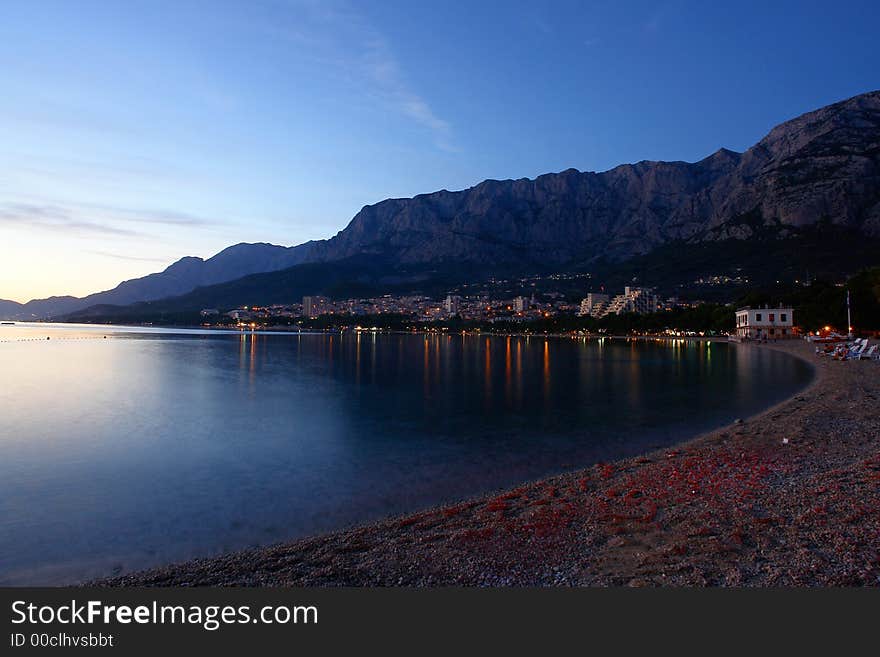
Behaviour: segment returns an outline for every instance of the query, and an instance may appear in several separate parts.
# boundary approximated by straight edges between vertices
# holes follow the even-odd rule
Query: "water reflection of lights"
[[[550,362],[549,341],[545,339],[543,350],[543,377],[545,400],[549,400],[550,384]]]

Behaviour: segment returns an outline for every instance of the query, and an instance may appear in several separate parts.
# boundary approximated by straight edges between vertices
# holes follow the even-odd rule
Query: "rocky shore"
[[[765,412],[672,448],[527,484],[492,495],[344,531],[270,547],[174,565],[98,582],[107,586],[245,585],[250,586],[500,586],[547,585],[658,586],[779,586],[880,585],[880,363],[864,361],[840,362],[815,356],[808,343],[794,341],[772,345],[741,345],[736,348],[784,350],[812,362],[817,376],[807,390]]]

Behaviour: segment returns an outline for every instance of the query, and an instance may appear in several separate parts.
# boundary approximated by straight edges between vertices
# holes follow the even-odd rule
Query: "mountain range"
[[[207,259],[189,256],[180,259],[162,271],[140,278],[122,282],[116,288],[82,297],[64,296],[33,300],[23,304],[0,299],[0,316],[12,319],[30,319],[57,318],[92,306],[103,305],[120,306],[181,295],[200,287],[231,281],[255,273],[280,270],[300,263],[310,247],[309,243],[292,247],[285,247],[264,243],[241,243],[227,248]]]
[[[486,181],[461,192],[441,191],[408,199],[390,199],[362,209],[344,230],[328,241],[315,243],[307,260],[326,262],[369,252],[391,261],[412,264],[451,261],[564,267],[602,257],[620,260],[647,253],[659,246],[679,239],[690,242],[752,237],[757,225],[793,229],[824,222],[853,229],[880,238],[880,92],[872,92],[811,112],[774,128],[763,140],[742,154],[723,149],[696,163],[647,161],[619,166],[603,173],[580,172],[574,169],[526,180]]]
[[[181,309],[243,303],[269,303],[269,297],[295,300],[297,296],[346,289],[370,290],[418,288],[467,275],[490,275],[547,271],[623,271],[662,252],[669,263],[685,269],[694,254],[745,254],[722,264],[747,275],[772,274],[785,265],[787,251],[809,268],[809,254],[793,253],[797,243],[820,245],[824,255],[813,264],[835,275],[879,260],[877,247],[880,243],[880,92],[873,91],[810,112],[773,128],[768,135],[742,154],[723,148],[696,163],[645,161],[597,173],[571,169],[530,179],[488,180],[463,191],[442,191],[367,205],[335,237],[291,247],[257,244],[237,244],[208,259],[183,258],[163,271],[84,298],[57,297],[20,304],[0,301],[0,315],[12,318],[55,317],[90,309],[167,301],[167,306]],[[745,258],[754,245],[774,243],[772,262]]]

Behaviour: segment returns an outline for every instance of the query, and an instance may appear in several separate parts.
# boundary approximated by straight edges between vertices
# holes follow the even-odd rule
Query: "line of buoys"
[[[103,335],[99,336],[80,336],[60,337],[56,336],[56,340],[67,341],[75,340],[98,339],[107,339],[108,335]],[[18,343],[23,342],[44,341],[43,337],[33,338],[16,338],[0,339],[0,343]],[[44,340],[51,340],[51,336],[46,336]]]

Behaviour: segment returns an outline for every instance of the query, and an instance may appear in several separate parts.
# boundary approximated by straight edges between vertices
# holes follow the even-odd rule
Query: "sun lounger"
[[[855,341],[853,347],[849,349],[848,353],[846,355],[846,359],[851,360],[857,360],[861,358],[862,353],[866,350],[867,346],[867,339],[863,340],[865,341],[857,340]]]

